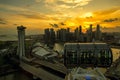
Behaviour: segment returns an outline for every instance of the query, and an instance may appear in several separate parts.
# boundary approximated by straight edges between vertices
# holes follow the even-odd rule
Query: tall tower
[[[67,41],[70,41],[70,35],[71,37],[70,32],[70,28],[67,28],[66,33],[66,37]]]
[[[97,40],[101,40],[101,34],[100,25],[98,24],[96,28],[95,39]]]
[[[82,42],[83,42],[83,37],[82,30],[82,26],[80,24],[79,29],[79,41]]]
[[[92,23],[89,28],[89,30],[87,30],[87,41],[90,42],[92,41],[92,34],[93,36],[92,31]]]
[[[79,28],[78,27],[76,28],[74,34],[75,32],[75,40],[78,41],[79,41],[79,36],[80,38],[79,33]]]
[[[50,43],[53,43],[51,44],[55,43],[55,32],[53,28],[51,28],[50,31]]]
[[[50,32],[49,28],[48,28],[44,30],[45,36],[45,43],[48,44],[49,44],[50,40]]]
[[[79,29],[79,34],[82,34],[82,26],[80,24]]]
[[[61,40],[62,42],[66,42],[67,40],[66,36],[67,32],[67,30],[65,29],[61,29],[61,34],[60,32],[61,36]]]
[[[21,59],[23,55],[24,57],[25,55],[25,31],[26,27],[22,26],[18,26],[17,28],[18,32],[18,54]]]

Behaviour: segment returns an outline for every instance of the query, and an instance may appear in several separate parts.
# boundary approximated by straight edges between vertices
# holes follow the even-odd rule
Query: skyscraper
[[[90,42],[91,42],[93,38],[92,35],[93,37],[92,30],[92,24],[90,24],[90,26],[88,30],[87,31],[87,41]]]
[[[55,41],[55,32],[53,28],[49,29],[48,27],[47,29],[45,29],[44,33],[45,31],[45,43],[48,44],[56,42]]]
[[[18,52],[17,52],[20,58],[23,56],[25,56],[25,31],[26,27],[22,26],[18,26],[17,28],[18,32]]]
[[[82,26],[80,24],[79,29],[79,34],[82,34]]]
[[[67,36],[66,38],[67,34],[67,30],[65,29],[61,29],[61,33],[60,31],[61,36],[61,40],[62,42],[66,42],[67,40]]]
[[[102,34],[101,33],[100,26],[101,25],[97,24],[95,34],[95,40],[101,41],[99,40],[101,40],[101,36]]]
[[[74,32],[75,36],[75,40],[78,41],[79,41],[79,36],[80,38],[79,33],[79,28],[77,27]]]
[[[60,30],[57,30],[56,35],[57,41],[60,41]]]
[[[68,41],[70,41],[70,35],[71,37],[70,32],[70,28],[67,28],[66,34],[67,40]]]
[[[83,42],[83,35],[82,30],[82,26],[80,24],[79,29],[79,41],[82,42]]]
[[[50,43],[50,33],[49,28],[48,28],[44,30],[45,35],[44,36],[45,42],[46,44]]]
[[[50,43],[55,43],[55,32],[53,28],[51,28],[50,31]]]

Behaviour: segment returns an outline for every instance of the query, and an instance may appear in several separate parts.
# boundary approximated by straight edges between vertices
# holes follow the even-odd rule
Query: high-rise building
[[[56,41],[67,42],[73,41],[84,42],[91,42],[97,40],[101,40],[101,34],[100,27],[98,24],[95,32],[94,30],[93,32],[92,27],[92,23],[89,27],[89,28],[86,32],[86,34],[82,33],[82,26],[81,25],[74,30],[74,32],[70,32],[70,28],[64,29],[65,28],[58,29],[56,32],[56,36],[55,33],[54,29],[50,28],[52,29],[47,28],[49,29],[45,29],[45,39],[46,43],[56,42],[54,41],[58,40]]]
[[[55,43],[55,32],[53,28],[51,28],[50,31],[50,43]]]
[[[79,41],[79,36],[80,38],[79,32],[79,28],[77,27],[74,32],[75,36],[75,40],[78,41]]]
[[[74,31],[75,41],[82,42],[83,42],[83,35],[82,30],[82,26],[77,27]]]
[[[71,37],[70,32],[70,28],[67,28],[66,33],[66,37],[67,41],[70,41],[70,35]]]
[[[79,34],[82,34],[82,26],[80,24],[79,29]]]
[[[82,26],[80,24],[79,29],[79,41],[82,42],[83,42],[83,35],[82,30]]]
[[[56,34],[57,41],[60,41],[60,30],[58,30],[57,29]]]
[[[87,40],[88,42],[92,42],[93,37],[91,36],[93,36],[92,32],[93,34],[92,29],[92,23],[87,31]]]
[[[47,29],[45,29],[44,33],[45,31],[45,43],[48,44],[56,42],[55,41],[55,32],[53,28],[49,29],[48,27]]]
[[[62,42],[66,42],[67,40],[67,36],[66,38],[67,32],[67,30],[65,29],[61,29],[61,40]]]
[[[17,54],[18,54],[21,59],[23,55],[24,57],[25,55],[25,31],[26,27],[22,26],[18,26],[17,28],[18,32],[18,50]]]
[[[50,33],[49,28],[48,28],[44,30],[45,35],[44,36],[45,42],[46,44],[50,43]]]
[[[96,27],[95,36],[95,40],[101,41],[99,40],[101,40],[101,36],[102,34],[100,29],[100,25],[98,24]]]

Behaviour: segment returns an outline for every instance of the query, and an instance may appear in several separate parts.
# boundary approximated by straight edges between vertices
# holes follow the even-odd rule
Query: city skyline
[[[76,28],[72,33],[70,28],[65,28],[67,29],[63,28],[59,29],[56,31],[55,32],[53,28],[46,28],[44,31],[44,39],[45,43],[49,44],[54,43],[57,41],[60,42],[58,41],[63,42],[70,42],[68,41],[72,42],[70,41],[81,42],[86,42],[101,41],[102,39],[102,33],[100,27],[100,25],[96,25],[96,29],[95,27],[94,31],[91,24],[89,27],[89,29],[87,29],[86,33],[83,33],[82,26],[76,27]]]
[[[66,28],[68,27],[72,29],[73,30],[77,27],[81,25],[83,27],[83,31],[87,31],[85,30],[88,29],[90,24],[94,25],[93,26],[94,29],[98,23],[99,25],[100,23],[101,29],[102,31],[111,32],[120,32],[120,4],[119,6],[120,0],[19,0],[21,1],[15,0],[10,0],[4,1],[6,0],[0,0],[0,15],[1,13],[0,22],[0,34],[14,34],[18,33],[16,31],[17,26],[23,25],[23,26],[27,27],[27,29],[26,33],[29,34],[39,34],[44,33],[44,29],[47,28],[54,28],[55,30],[61,28]]]

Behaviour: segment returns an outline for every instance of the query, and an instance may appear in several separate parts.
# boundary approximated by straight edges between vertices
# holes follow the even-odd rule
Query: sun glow
[[[71,22],[66,22],[66,25],[69,26],[76,26],[76,24],[74,22],[70,21]]]
[[[91,12],[87,12],[89,13],[85,13],[82,17],[92,17],[93,15],[93,13]]]

